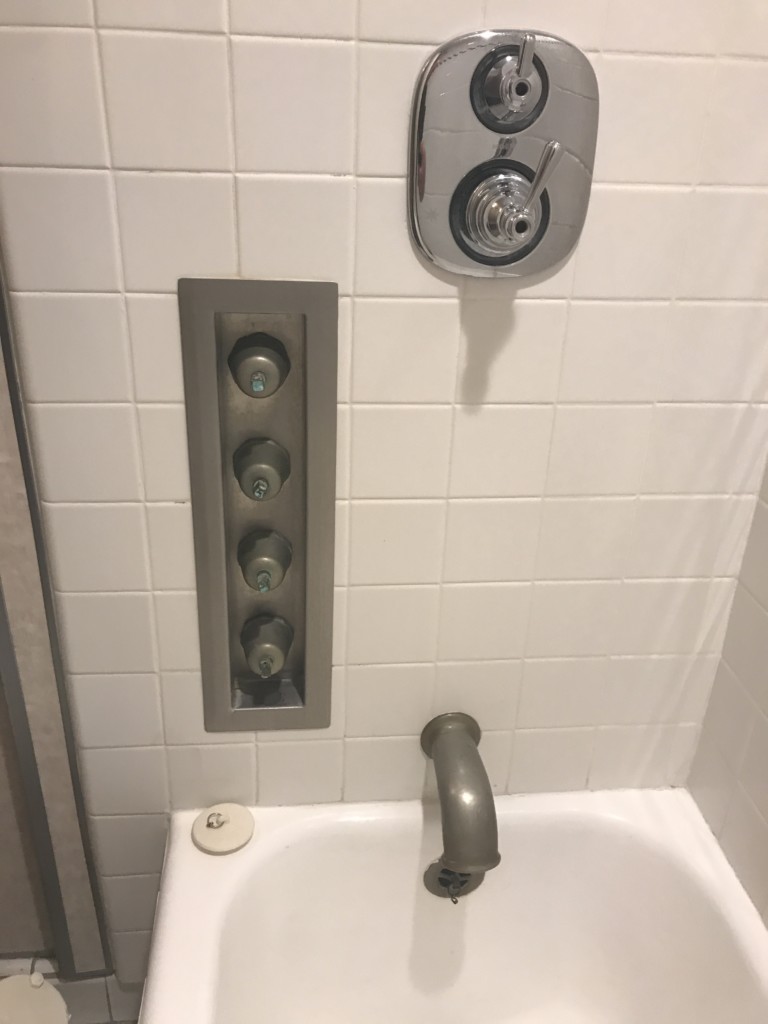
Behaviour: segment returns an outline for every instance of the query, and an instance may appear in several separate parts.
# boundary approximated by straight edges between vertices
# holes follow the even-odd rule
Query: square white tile
[[[765,194],[759,190],[700,188],[691,196],[685,232],[685,245],[676,268],[677,294],[682,298],[697,298],[768,299],[768,282],[762,268],[768,263],[768,206],[765,202]],[[711,224],[718,224],[718,245],[711,245]],[[648,228],[653,232],[653,224],[649,223]]]
[[[31,431],[42,499],[49,501],[72,502],[95,501],[135,501],[141,497],[139,460],[133,410],[128,405],[36,405],[30,409]]]
[[[753,509],[752,499],[732,497],[667,497],[641,496],[635,504],[633,525],[627,544],[626,574],[632,578],[735,576],[739,573]]]
[[[278,5],[255,4],[250,0],[230,0],[231,32],[236,33],[251,33],[259,35],[276,35],[293,36],[297,34],[297,26],[301,26],[301,36],[343,38],[351,38],[355,35],[356,0],[286,0]]]
[[[652,493],[752,493],[759,487],[768,436],[768,418],[763,410],[747,405],[658,405],[654,411],[648,456],[643,477],[643,490]]]
[[[547,475],[547,494],[552,495],[608,495],[634,494],[640,490],[646,458],[653,406],[599,406],[560,406],[556,412],[551,454]]]
[[[178,303],[175,295],[129,295],[126,300],[133,365],[136,400],[140,402],[184,402],[184,395]]]
[[[768,901],[768,824],[753,803],[741,788],[737,787],[723,827],[719,837],[722,849],[754,904],[761,909]]]
[[[600,127],[594,173],[596,182],[645,182],[690,184],[697,178],[706,111],[714,88],[714,64],[707,60],[638,56],[605,55],[596,63],[600,90]],[[666,117],[658,117],[657,112],[673,94],[676,102],[668,106]]]
[[[243,744],[195,746],[172,746],[167,749],[171,807],[176,810],[209,806],[221,802],[231,802],[254,805],[256,796],[255,744],[251,741]]]
[[[342,295],[351,293],[353,253],[352,231],[354,194],[352,179],[337,177],[266,176],[260,177],[239,175],[238,194],[242,272],[245,276],[281,279],[318,280],[337,282]],[[295,243],[301,237],[301,246]]]
[[[153,928],[160,879],[158,875],[132,875],[123,877],[111,877],[102,880],[102,888],[108,925],[113,931],[140,931]]]
[[[407,173],[408,141],[404,126],[409,122],[415,81],[430,52],[430,48],[422,46],[361,43],[359,47],[359,66],[357,79],[358,99],[357,172],[362,175],[385,176],[402,176]]]
[[[187,276],[234,276],[237,270],[237,257],[235,241],[233,184],[230,176],[206,175],[124,173],[116,176],[117,193],[126,286],[129,291],[176,292],[179,278]]]
[[[169,808],[165,750],[161,747],[145,747],[141,748],[83,749],[79,755],[87,806],[91,814],[108,815],[165,813]]]
[[[0,25],[58,25],[71,27],[93,25],[93,13],[91,0],[58,0],[54,5],[47,0],[0,0]]]
[[[455,390],[459,336],[459,304],[453,300],[423,300],[360,299],[354,302],[354,348],[352,368],[352,398],[354,402],[389,403],[445,403],[453,400]]]
[[[424,498],[445,496],[447,488],[451,417],[451,410],[447,407],[422,408],[416,407],[356,407],[353,412],[351,467],[351,495],[357,498]]]
[[[609,5],[607,0],[582,0],[577,9],[571,0],[516,0],[511,18],[509,0],[486,0],[486,26],[490,29],[508,28],[513,20],[515,27],[535,29],[561,36],[582,49],[589,50],[599,49],[602,38],[606,9]]]
[[[541,528],[535,574],[537,579],[561,580],[621,578],[624,573],[633,521],[634,503],[631,499],[616,498],[556,499],[550,498],[543,502],[541,508]]]
[[[222,732],[209,732],[205,730],[203,714],[202,681],[199,672],[175,671],[161,673],[161,689],[165,742],[169,745],[199,745],[224,743],[235,744],[252,742],[254,733]]]
[[[168,828],[166,817],[161,814],[139,814],[137,815],[98,817],[91,818],[89,830],[94,844],[99,872],[102,876],[140,874],[159,874],[162,867]]]
[[[449,297],[456,294],[462,279],[439,270],[419,257],[409,237],[405,221],[406,199],[405,179],[360,179],[358,185],[355,282],[357,294],[361,296],[387,296]]]
[[[134,985],[143,985],[147,975],[151,938],[152,933],[148,931],[140,932],[116,932],[112,934],[110,943],[112,951],[116,975],[120,983],[127,986]]]
[[[343,744],[341,740],[260,744],[258,748],[259,782],[259,805],[276,805],[335,802],[341,800],[343,765]]]
[[[633,657],[611,658],[608,664],[608,678],[607,699],[602,720],[611,725],[673,724],[682,723],[700,724],[707,702],[717,661],[716,656],[674,656],[670,657]]]
[[[663,0],[648,0],[641,8],[631,0],[612,0],[606,5],[607,15],[603,36],[603,47],[608,50],[629,50],[637,52],[682,54],[715,53],[721,48],[723,39],[722,16],[726,12],[718,0],[678,0],[672,5]],[[740,9],[739,17],[727,17],[727,23],[742,22],[744,9]]]
[[[526,645],[526,656],[533,658],[600,656],[612,651],[616,644],[617,603],[620,596],[621,583],[617,581],[602,582],[558,582],[534,584],[530,620]]]
[[[349,625],[348,658],[349,664],[396,664],[416,662],[433,662],[436,657],[439,596],[440,592],[437,586],[413,587],[354,587],[349,592]]]
[[[98,25],[105,27],[161,29],[173,30],[211,32],[223,31],[225,27],[225,0],[95,0]]]
[[[69,1024],[101,1024],[109,1018],[109,1009],[105,978],[84,979],[66,982],[62,982],[50,977],[50,982],[59,992],[65,1001],[69,1018]]]
[[[442,592],[438,654],[441,661],[467,660],[495,660],[519,658],[523,655],[532,588],[526,584],[458,584],[444,587]]]
[[[376,666],[350,666],[347,672],[346,713],[346,736],[375,736],[418,735],[431,717],[435,680],[435,670],[433,665],[380,665]]]
[[[4,164],[93,167],[103,167],[108,162],[96,43],[93,33],[86,31],[61,32],[32,29],[25,31],[0,29],[0,120],[4,127],[0,141],[0,161]],[[0,25],[8,25],[0,7]]]
[[[592,189],[589,212],[576,255],[574,295],[580,298],[618,298],[665,299],[676,295],[676,281],[690,231],[687,221],[691,195],[684,189],[651,189],[615,187],[595,185]]]
[[[26,400],[33,402],[90,402],[129,401],[132,397],[125,316],[121,299],[116,295],[54,295],[20,294],[14,296],[12,305]]]
[[[176,501],[189,502],[190,492],[185,411],[183,405],[144,405],[139,407],[139,424],[141,439],[145,494],[147,501]]]
[[[733,592],[733,580],[696,580],[624,581],[617,603],[616,641],[617,653],[634,654],[664,654],[717,653],[722,644]]]
[[[768,146],[763,133],[754,129],[764,110],[759,100],[768,87],[768,73],[763,62],[720,60],[718,64],[712,89],[701,161],[700,179],[703,183],[730,185],[768,185]],[[738,105],[727,105],[727,92],[744,97]],[[739,160],[729,159],[728,152],[739,152]]]
[[[482,26],[483,3],[479,0],[424,0],[416,6],[404,0],[389,0],[385,5],[378,0],[360,0],[360,38],[393,41],[439,43],[463,33],[477,30]]]
[[[594,755],[589,777],[589,788],[594,790],[622,788],[658,788],[673,784],[674,763],[677,728],[673,726],[643,725],[641,726],[599,728],[596,733]]]
[[[0,224],[2,228],[9,287],[13,290],[41,291],[117,291],[120,287],[117,258],[117,238],[110,194],[110,180],[107,172],[74,170],[7,169],[0,171]]]
[[[178,34],[103,31],[101,40],[106,100],[114,165],[118,168],[200,170],[224,170],[232,167],[227,48],[225,39]]]
[[[58,591],[132,591],[149,589],[149,574],[143,512],[139,504],[98,504],[64,505],[49,504],[44,507],[44,521],[50,542],[50,555],[54,585]]]
[[[420,747],[418,737],[399,737],[347,739],[344,743],[344,801],[399,800],[415,799],[421,796],[424,789],[427,760]]]
[[[438,664],[432,712],[433,715],[454,711],[460,711],[473,716],[478,722],[483,732],[514,729],[520,689],[523,663],[519,661],[488,661],[479,666],[476,661],[445,663]]]
[[[523,666],[523,680],[517,719],[518,729],[551,729],[592,726],[606,721],[608,702],[608,658],[589,658],[526,660]]]
[[[232,41],[236,155],[238,169],[248,171],[347,174],[353,170],[354,101],[354,47],[352,43],[324,40],[263,38],[257,39],[240,38]],[[300,74],[285,73],[288,68],[302,69]]]
[[[671,336],[661,359],[662,373],[655,394],[655,401],[707,402],[761,401],[768,391],[768,306],[750,303],[677,302],[671,310]]]
[[[577,302],[571,304],[559,389],[559,399],[564,402],[646,402],[656,400],[663,385],[665,366],[670,348],[677,342],[672,335],[673,308],[669,303],[653,302]]]
[[[149,537],[149,548],[153,586],[158,590],[193,590],[195,586],[195,559],[193,541],[191,506],[187,504],[150,504],[146,508]]]
[[[510,497],[539,495],[543,489],[547,470],[553,414],[552,408],[548,406],[508,407],[479,405],[457,407],[454,414],[454,433],[451,460],[450,495],[456,497]]]
[[[157,625],[157,632],[159,655],[159,667],[163,670],[197,670],[200,666],[200,658],[196,594],[181,592],[161,592],[155,594],[154,602]]]
[[[59,595],[57,603],[62,627],[62,640],[65,664],[70,673],[113,673],[152,672],[155,668],[151,623],[151,599],[149,594],[117,594],[71,594]]]
[[[445,502],[402,502],[388,501],[384,502],[353,502],[351,506],[350,563],[349,580],[351,584],[426,583],[440,582],[444,535]]]
[[[453,500],[448,503],[447,531],[444,566],[444,579],[448,582],[501,582],[533,579],[541,518],[541,503],[538,499],[488,500]]]
[[[466,404],[496,403],[551,402],[556,401],[567,315],[567,303],[517,300],[514,304],[507,301],[465,301],[461,305],[462,336],[457,400]]]
[[[509,793],[554,792],[586,789],[595,741],[595,732],[593,728],[575,729],[556,729],[518,730],[514,733],[508,788]]]

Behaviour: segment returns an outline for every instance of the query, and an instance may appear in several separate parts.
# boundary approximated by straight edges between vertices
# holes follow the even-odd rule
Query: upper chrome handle
[[[536,205],[562,158],[564,152],[563,147],[559,142],[552,140],[546,146],[539,161],[531,187],[525,202],[525,212],[529,212]]]
[[[536,44],[535,36],[531,33],[526,33],[522,39],[516,61],[508,58],[501,67],[499,86],[499,100],[512,112],[519,113],[534,105],[540,97],[541,91],[538,75],[534,76],[534,59]],[[537,82],[533,81],[536,76]]]

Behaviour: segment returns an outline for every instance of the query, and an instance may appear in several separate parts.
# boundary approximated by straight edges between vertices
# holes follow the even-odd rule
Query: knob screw
[[[264,570],[257,573],[256,582],[258,591],[264,593],[271,590],[272,581],[271,572]]]
[[[264,392],[266,385],[266,377],[264,373],[260,371],[257,371],[252,374],[250,378],[250,384],[252,392],[257,394]]]
[[[270,658],[264,658],[259,663],[259,670],[260,674],[263,679],[269,678],[273,673],[273,660]]]
[[[254,499],[258,500],[262,500],[267,496],[269,489],[269,482],[263,478],[259,478],[254,481],[252,491]]]

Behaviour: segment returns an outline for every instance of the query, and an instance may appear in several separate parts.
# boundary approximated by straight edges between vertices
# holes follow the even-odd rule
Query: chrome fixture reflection
[[[551,270],[567,258],[579,239],[589,200],[597,130],[598,100],[597,81],[589,61],[577,48],[556,36],[528,31],[490,31],[462,36],[440,47],[427,62],[417,81],[411,121],[409,223],[415,243],[428,259],[445,270],[476,276],[522,276]]]

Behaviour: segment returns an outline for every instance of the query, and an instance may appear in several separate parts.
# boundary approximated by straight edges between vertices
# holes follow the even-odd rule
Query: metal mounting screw
[[[264,391],[266,386],[266,375],[261,371],[257,371],[252,374],[250,378],[250,386],[253,393],[260,393]]]
[[[254,499],[259,500],[263,500],[266,496],[269,490],[269,482],[263,478],[257,478],[252,485],[252,491]]]
[[[206,828],[218,829],[228,822],[228,819],[226,815],[217,811],[209,814],[206,820]]]
[[[266,570],[260,570],[256,576],[256,582],[258,591],[264,593],[271,590],[272,578],[271,573]]]
[[[259,666],[260,674],[263,679],[269,678],[273,673],[273,662],[272,658],[266,657],[259,662]]]

